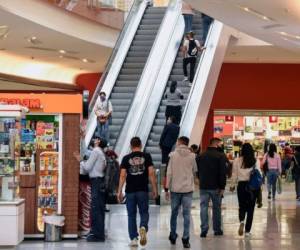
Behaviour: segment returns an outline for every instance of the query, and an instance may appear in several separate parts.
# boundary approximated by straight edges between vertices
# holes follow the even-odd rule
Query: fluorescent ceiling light
[[[251,8],[246,6],[237,5],[235,5],[239,8],[248,13],[260,18],[261,19],[267,21],[273,21],[275,20],[271,18]]]
[[[67,52],[64,50],[59,50],[59,53],[64,54]]]

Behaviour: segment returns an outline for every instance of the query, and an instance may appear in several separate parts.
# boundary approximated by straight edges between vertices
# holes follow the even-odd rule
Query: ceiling
[[[293,51],[300,57],[300,0],[200,0],[187,0],[194,8],[211,16],[218,20],[247,34],[276,46]]]
[[[48,68],[51,68],[52,78],[49,79],[49,74],[42,80],[49,80],[72,83],[73,81],[72,77],[82,72],[102,72],[112,49],[94,43],[85,41],[75,37],[67,35],[40,25],[6,11],[0,8],[0,72],[15,74],[14,69],[25,63],[35,63],[42,65],[43,63],[47,64]],[[71,71],[69,79],[64,80],[55,78],[65,69]],[[31,75],[21,74],[22,76],[35,78]]]

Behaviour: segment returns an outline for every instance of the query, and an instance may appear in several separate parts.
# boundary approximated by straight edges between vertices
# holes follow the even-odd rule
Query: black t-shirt
[[[152,158],[150,154],[142,152],[132,152],[124,157],[122,161],[121,166],[122,169],[126,169],[127,173],[126,186],[126,193],[131,193],[135,192],[142,191],[148,192],[148,168],[153,165]]]

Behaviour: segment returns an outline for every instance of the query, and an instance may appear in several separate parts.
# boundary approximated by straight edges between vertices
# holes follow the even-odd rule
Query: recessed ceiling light
[[[280,32],[281,35],[287,35],[287,33],[285,32]]]
[[[88,59],[85,58],[81,60],[84,62],[85,63],[89,62],[88,61]]]
[[[62,55],[60,55],[59,58],[64,58],[64,56]]]
[[[64,50],[59,50],[59,53],[64,54],[67,52]]]
[[[249,12],[249,8],[248,7],[244,7],[244,10],[248,12]]]
[[[36,36],[32,36],[31,39],[32,40],[36,40],[38,38]]]
[[[268,17],[256,10],[252,9],[252,8],[239,5],[235,5],[239,8],[249,13],[250,14],[251,14],[260,18],[266,21],[275,21],[272,18]]]

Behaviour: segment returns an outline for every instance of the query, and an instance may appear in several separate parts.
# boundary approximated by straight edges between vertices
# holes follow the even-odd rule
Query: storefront
[[[214,137],[219,137],[224,141],[225,151],[230,157],[238,157],[242,143],[247,142],[252,144],[259,158],[261,158],[270,143],[276,143],[279,154],[284,154],[284,148],[287,142],[292,148],[300,144],[300,113],[295,112],[273,111],[249,111],[244,110],[234,111],[224,111],[220,110],[214,112]]]
[[[20,120],[20,153],[16,160],[19,167],[19,196],[25,199],[25,237],[39,237],[43,235],[44,228],[42,216],[46,214],[63,214],[66,218],[64,232],[64,237],[77,237],[78,229],[78,186],[79,164],[73,156],[73,152],[79,152],[80,148],[80,117],[82,110],[82,96],[78,94],[22,94],[0,93],[0,103],[9,104],[18,104],[27,107],[30,111]],[[10,124],[4,120],[0,122],[0,130],[5,128]]]

